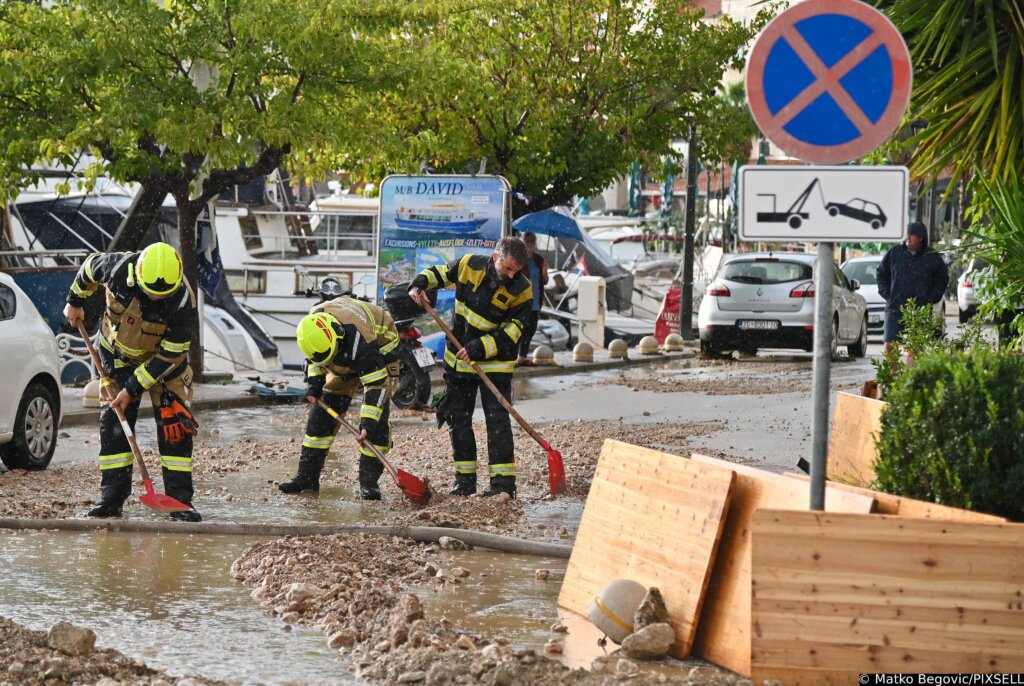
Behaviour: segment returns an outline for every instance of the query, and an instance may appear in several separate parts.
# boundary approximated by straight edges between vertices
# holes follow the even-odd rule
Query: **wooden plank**
[[[690,654],[697,622],[727,512],[734,473],[695,463],[688,459],[607,439],[601,452],[559,596],[559,606],[586,616],[589,605],[607,583],[620,578],[630,578],[648,587],[658,587],[663,594],[676,636],[671,655],[684,658]]]
[[[878,457],[876,442],[881,430],[881,415],[886,403],[875,399],[839,392],[836,396],[828,447],[827,466],[827,475],[830,480],[865,487],[876,479],[874,465]]]
[[[809,490],[807,485],[756,468],[694,453],[690,458],[698,462],[736,473],[726,525],[719,548],[712,577],[698,625],[693,654],[745,676],[751,675],[751,561],[750,552],[752,515],[759,508],[806,510],[809,506]],[[826,496],[826,506],[830,511],[864,513],[871,513],[875,500],[869,496],[828,489]]]
[[[824,684],[856,684],[860,673],[1014,673],[1024,671],[1024,525],[761,509],[753,516],[752,585],[752,673],[754,684],[772,678],[793,686]]]
[[[833,490],[872,496],[878,502],[874,513],[908,517],[963,521],[971,521],[995,523],[1006,522],[1005,518],[995,515],[971,511],[881,492],[837,482],[827,482],[826,504]],[[808,482],[810,477],[802,474],[787,472],[786,477]]]

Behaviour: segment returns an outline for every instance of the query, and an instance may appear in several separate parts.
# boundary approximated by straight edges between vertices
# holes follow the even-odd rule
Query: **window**
[[[850,279],[855,279],[863,285],[873,285],[877,283],[877,277],[876,273],[880,262],[876,261],[867,261],[863,262],[858,262],[848,263],[843,270],[846,276]]]
[[[248,251],[263,249],[263,242],[259,230],[256,218],[251,216],[239,217],[239,223],[244,244]]]
[[[313,291],[318,291],[322,280],[326,278],[333,278],[339,283],[344,291],[351,291],[353,286],[351,274],[346,274],[323,272],[305,272],[296,274],[295,289],[296,292],[303,292],[309,289]]]
[[[812,279],[812,268],[809,264],[785,261],[762,261],[734,260],[724,267],[721,278],[741,283],[756,284],[775,284]]]
[[[0,320],[4,320],[13,318],[16,312],[16,297],[14,292],[8,287],[4,285],[0,285]]]
[[[366,254],[372,254],[373,250],[374,226],[374,215],[324,215],[313,233],[317,240],[318,250],[322,252],[341,251],[349,251]]]
[[[261,294],[266,292],[266,272],[250,270],[225,270],[225,277],[230,290],[233,293],[249,294],[252,293]]]

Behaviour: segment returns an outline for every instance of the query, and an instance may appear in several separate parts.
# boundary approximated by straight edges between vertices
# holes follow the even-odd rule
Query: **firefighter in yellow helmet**
[[[384,467],[366,444],[367,440],[384,454],[391,448],[391,429],[389,421],[389,402],[393,389],[392,378],[399,374],[399,363],[393,355],[399,341],[398,333],[390,314],[375,305],[350,297],[340,297],[316,305],[299,323],[296,330],[297,342],[307,360],[307,399],[312,404],[295,477],[278,485],[283,493],[317,492],[326,456],[334,441],[338,426],[334,419],[316,403],[319,398],[340,415],[344,416],[360,386],[365,390],[359,417],[360,436],[356,439],[360,446],[359,475],[360,497],[366,500],[380,500],[378,482]]]
[[[134,430],[142,394],[148,391],[155,410],[164,487],[166,494],[191,507],[193,498],[192,465],[193,437],[198,427],[188,408],[192,397],[192,373],[187,358],[196,311],[195,296],[184,280],[180,256],[172,246],[158,241],[140,252],[94,253],[85,260],[71,287],[63,314],[74,327],[84,318],[84,304],[102,284],[106,290],[106,305],[99,338],[99,356],[108,377],[115,386],[116,397],[101,413],[99,466],[101,471],[101,501],[87,515],[100,518],[121,517],[123,504],[131,492],[133,455],[113,408],[121,409]],[[191,522],[202,521],[196,509],[171,513],[171,518]]]

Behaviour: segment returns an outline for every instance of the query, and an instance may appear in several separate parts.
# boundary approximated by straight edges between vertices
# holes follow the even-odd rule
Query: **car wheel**
[[[721,349],[707,342],[701,341],[700,346],[700,350],[701,358],[706,359],[718,359],[723,354]]]
[[[866,356],[867,350],[867,320],[866,317],[862,322],[862,326],[858,340],[848,346],[848,351],[851,358],[862,358]]]
[[[14,437],[10,442],[0,448],[0,460],[10,469],[44,470],[51,461],[55,449],[58,427],[58,407],[53,392],[41,383],[32,383],[26,390],[20,402],[14,425]]]
[[[958,315],[959,323],[963,324],[968,322],[975,314],[975,308],[972,306],[965,310],[958,310]]]

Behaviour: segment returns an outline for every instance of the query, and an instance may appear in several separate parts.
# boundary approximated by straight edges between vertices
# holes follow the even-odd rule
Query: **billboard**
[[[501,176],[482,176],[429,175],[423,176],[391,175],[381,182],[378,263],[378,302],[383,302],[384,292],[393,285],[410,281],[424,268],[444,264],[467,253],[490,254],[509,226],[509,183]]]

